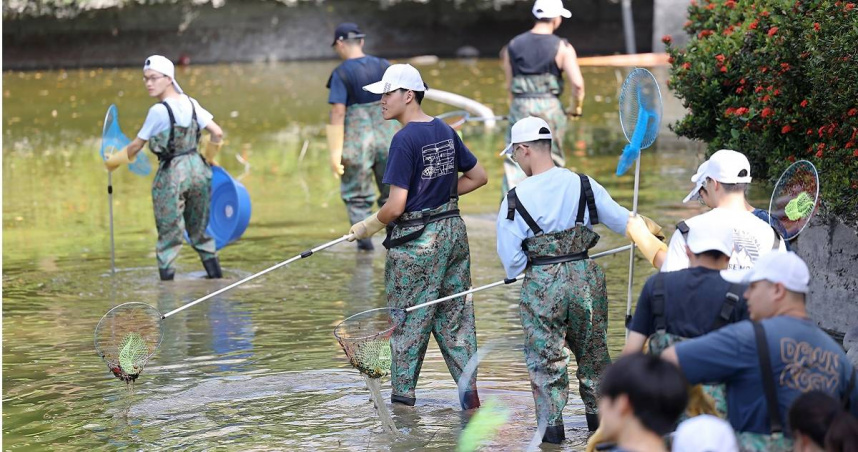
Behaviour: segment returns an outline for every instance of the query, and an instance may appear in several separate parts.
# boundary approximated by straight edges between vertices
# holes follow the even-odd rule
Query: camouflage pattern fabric
[[[345,119],[345,131],[342,162],[345,171],[341,178],[341,196],[345,204],[351,225],[359,222],[371,215],[373,203],[376,199],[375,187],[379,189],[378,205],[382,206],[386,201],[389,193],[389,187],[382,183],[387,161],[389,145],[396,130],[395,121],[386,121],[382,116],[380,102],[365,104],[355,104],[347,107]]]
[[[745,452],[789,452],[793,450],[793,440],[780,434],[771,435],[746,432],[737,432],[737,438],[740,451]]]
[[[695,385],[701,387],[703,393],[715,411],[713,414],[723,419],[727,419],[727,410],[726,385],[721,384],[715,385]],[[657,332],[648,337],[648,354],[659,355],[668,348],[682,341],[688,339],[683,337],[668,333]],[[680,417],[678,423],[702,413],[694,412],[694,408],[690,403],[688,409]]]
[[[183,238],[182,230],[187,230],[191,245],[197,251],[202,261],[216,256],[215,240],[205,232],[209,219],[212,171],[197,151],[175,157],[167,164],[161,163],[153,181],[152,193],[155,221],[158,232],[158,240],[156,246],[156,253],[159,269],[165,270],[174,268],[174,263],[182,246]],[[173,125],[173,149],[168,149],[169,129],[151,137],[149,142],[150,148],[156,155],[174,155],[197,148],[198,124],[193,120],[188,128]]]
[[[562,80],[551,74],[541,74],[539,75],[520,75],[513,78],[510,89],[513,95],[508,118],[509,126],[506,133],[505,142],[509,142],[511,135],[511,127],[519,120],[529,116],[536,116],[542,118],[548,123],[554,138],[552,142],[552,158],[557,166],[565,167],[565,156],[563,150],[563,141],[567,128],[567,118],[559,97],[562,91]],[[524,172],[507,156],[504,161],[505,175],[502,188],[504,193],[513,188],[525,178]],[[515,95],[530,94],[543,94],[548,92],[554,96],[538,97],[518,97]]]
[[[466,290],[470,287],[470,259],[466,228],[461,216],[437,221],[427,225],[421,237],[400,246],[389,249],[385,267],[385,280],[389,307],[402,309]],[[431,333],[435,338],[454,381],[458,382],[464,368],[477,349],[473,304],[459,298],[409,312],[402,326],[396,329],[391,338],[392,363],[391,368],[392,395],[415,398],[415,388]],[[459,208],[454,200],[440,207],[432,210],[433,214]],[[417,227],[394,229],[394,239],[415,231]],[[400,220],[419,218],[422,212],[411,212],[401,215]],[[476,391],[476,371],[468,385],[470,391]]]
[[[601,268],[591,258],[565,263],[535,266],[528,266],[521,291],[520,315],[525,337],[525,357],[535,401],[539,425],[554,426],[563,424],[562,412],[567,402],[569,385],[566,356],[563,348],[566,344],[576,358],[580,394],[587,414],[597,414],[597,386],[604,369],[611,363],[607,348],[607,329],[608,307],[605,276]],[[528,258],[556,256],[582,252],[591,248],[598,242],[600,236],[587,227],[577,224],[574,228],[525,239],[523,246]]]

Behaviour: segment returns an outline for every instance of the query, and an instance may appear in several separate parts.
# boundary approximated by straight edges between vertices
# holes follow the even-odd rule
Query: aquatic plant
[[[674,46],[670,36],[664,37],[672,66],[668,85],[689,110],[687,116],[671,126],[677,134],[706,142],[710,153],[723,148],[739,150],[749,157],[755,178],[775,178],[795,159],[809,159],[819,170],[823,208],[854,225],[858,222],[858,100],[858,59],[854,51],[858,36],[858,12],[853,2],[836,0],[767,0],[745,1],[723,0],[691,0],[684,29],[691,37],[685,49]]]

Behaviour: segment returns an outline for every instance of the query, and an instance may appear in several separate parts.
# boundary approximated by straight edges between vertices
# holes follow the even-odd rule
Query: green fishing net
[[[392,357],[390,345],[390,337],[397,326],[404,320],[405,312],[401,310],[382,308],[360,313],[346,319],[335,328],[334,334],[350,361],[351,365],[364,374],[372,378],[379,378],[389,373]]]
[[[789,201],[785,207],[785,212],[790,221],[796,221],[809,215],[813,211],[814,205],[814,201],[808,193],[803,190],[797,197]]]
[[[146,304],[133,302],[119,305],[113,308],[104,315],[97,325],[94,336],[95,346],[97,353],[107,364],[114,376],[127,383],[133,382],[140,375],[148,361],[157,350],[163,337],[161,314],[154,308]]]

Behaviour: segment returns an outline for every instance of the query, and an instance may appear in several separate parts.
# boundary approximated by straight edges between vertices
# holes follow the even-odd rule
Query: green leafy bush
[[[822,200],[829,211],[853,223],[858,217],[858,71],[858,9],[852,2],[825,0],[757,0],[751,1],[719,0],[692,0],[685,29],[691,37],[685,50],[672,46],[670,36],[664,36],[672,65],[669,85],[689,110],[688,115],[671,127],[677,134],[706,142],[710,153],[723,148],[735,149],[748,155],[754,175],[775,178],[793,161],[805,158],[815,164],[820,174]]]

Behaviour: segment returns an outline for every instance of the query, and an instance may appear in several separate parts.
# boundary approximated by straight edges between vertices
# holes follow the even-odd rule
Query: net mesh
[[[103,316],[96,328],[94,338],[96,351],[107,364],[111,372],[118,378],[126,382],[133,382],[139,375],[150,358],[157,351],[163,336],[161,314],[154,308],[146,304],[133,302],[122,304],[115,307]]]
[[[118,115],[118,111],[115,105],[111,105],[106,114],[103,127],[102,141],[102,145],[100,149],[100,156],[105,160],[113,153],[120,151],[130,144],[130,140],[124,135],[119,125]],[[129,165],[129,169],[134,173],[143,176],[148,175],[151,170],[151,166],[145,152],[138,152],[134,160]]]
[[[392,358],[390,346],[390,338],[393,332],[405,319],[405,311],[396,309],[381,308],[360,313],[346,319],[335,328],[334,334],[350,361],[351,365],[362,373],[372,378],[379,378],[389,373]]]
[[[782,174],[773,191],[769,208],[771,224],[782,232],[787,240],[791,239],[798,235],[808,223],[818,206],[819,179],[815,166],[808,161],[802,160],[794,163]]]
[[[627,77],[622,86],[619,98],[619,110],[621,126],[626,137],[629,141],[643,149],[647,148],[654,142],[658,135],[662,114],[662,101],[659,87],[654,75],[644,68],[635,68]],[[634,143],[634,138],[637,133],[640,137],[640,143]],[[642,113],[647,113],[644,119]]]

